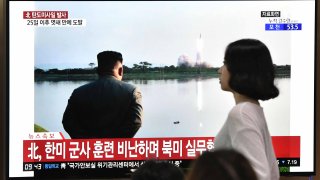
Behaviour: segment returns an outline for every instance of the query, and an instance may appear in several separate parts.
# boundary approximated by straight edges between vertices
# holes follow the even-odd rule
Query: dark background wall
[[[6,51],[5,34],[5,6],[5,0],[1,0],[0,7],[0,58],[0,179],[5,179],[4,176],[5,167],[4,154],[4,138],[5,140],[4,133],[5,111],[4,106],[5,108],[4,100],[5,102],[5,90],[4,92],[5,86],[4,87],[5,81],[5,55]]]
[[[5,59],[6,55],[6,41],[5,43],[6,35],[5,19],[6,13],[6,0],[1,0],[0,5],[0,58],[1,56],[0,63],[0,179],[5,179],[5,172],[7,167],[5,163],[5,151],[4,153],[5,147],[4,142],[6,137],[5,136],[5,118],[6,106],[5,102],[6,94],[6,89],[5,85],[6,79],[6,63]],[[317,151],[316,156],[316,173],[317,175],[312,178],[315,180],[320,180],[320,121],[320,64],[320,26],[319,28],[320,20],[320,15],[319,17],[320,9],[320,2],[317,5],[317,43],[318,45],[317,50],[318,54],[317,59],[317,77],[316,75],[317,89],[316,97],[317,103],[317,107],[316,112],[318,112],[316,115],[316,146]],[[308,180],[310,177],[306,177],[300,176],[302,177],[281,177],[281,180]]]

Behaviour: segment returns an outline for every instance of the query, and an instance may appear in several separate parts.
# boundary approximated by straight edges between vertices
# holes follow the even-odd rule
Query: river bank
[[[156,72],[148,72],[144,73],[128,73],[124,74],[123,79],[124,81],[133,80],[156,80],[177,79],[199,79],[218,78],[219,74],[216,72],[199,72],[201,73],[195,72],[170,72],[166,73]],[[48,81],[92,81],[98,79],[98,75],[96,74],[36,74],[35,77],[35,82]],[[277,78],[290,78],[290,72],[283,72],[275,74]]]

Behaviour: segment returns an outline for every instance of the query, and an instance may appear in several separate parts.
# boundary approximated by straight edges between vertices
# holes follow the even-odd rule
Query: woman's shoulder
[[[235,123],[239,125],[244,125],[249,124],[253,125],[257,123],[262,119],[260,118],[264,118],[263,112],[263,108],[260,106],[256,104],[249,102],[243,102],[234,106],[231,110],[229,114],[228,119],[231,123]]]
[[[263,113],[263,108],[259,105],[254,103],[248,102],[242,102],[237,104],[231,109],[230,113],[233,114],[239,115],[240,114],[257,113]]]

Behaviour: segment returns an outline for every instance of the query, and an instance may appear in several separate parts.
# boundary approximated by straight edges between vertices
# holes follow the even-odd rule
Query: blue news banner
[[[300,23],[294,23],[280,24],[275,23],[271,24],[265,24],[265,30],[268,31],[289,31],[302,30],[302,24]]]

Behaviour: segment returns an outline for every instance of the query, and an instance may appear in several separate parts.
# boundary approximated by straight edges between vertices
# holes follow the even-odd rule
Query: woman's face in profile
[[[222,90],[227,91],[231,91],[231,89],[229,85],[230,73],[228,70],[226,65],[225,64],[218,70],[219,76],[219,80],[221,87]]]

